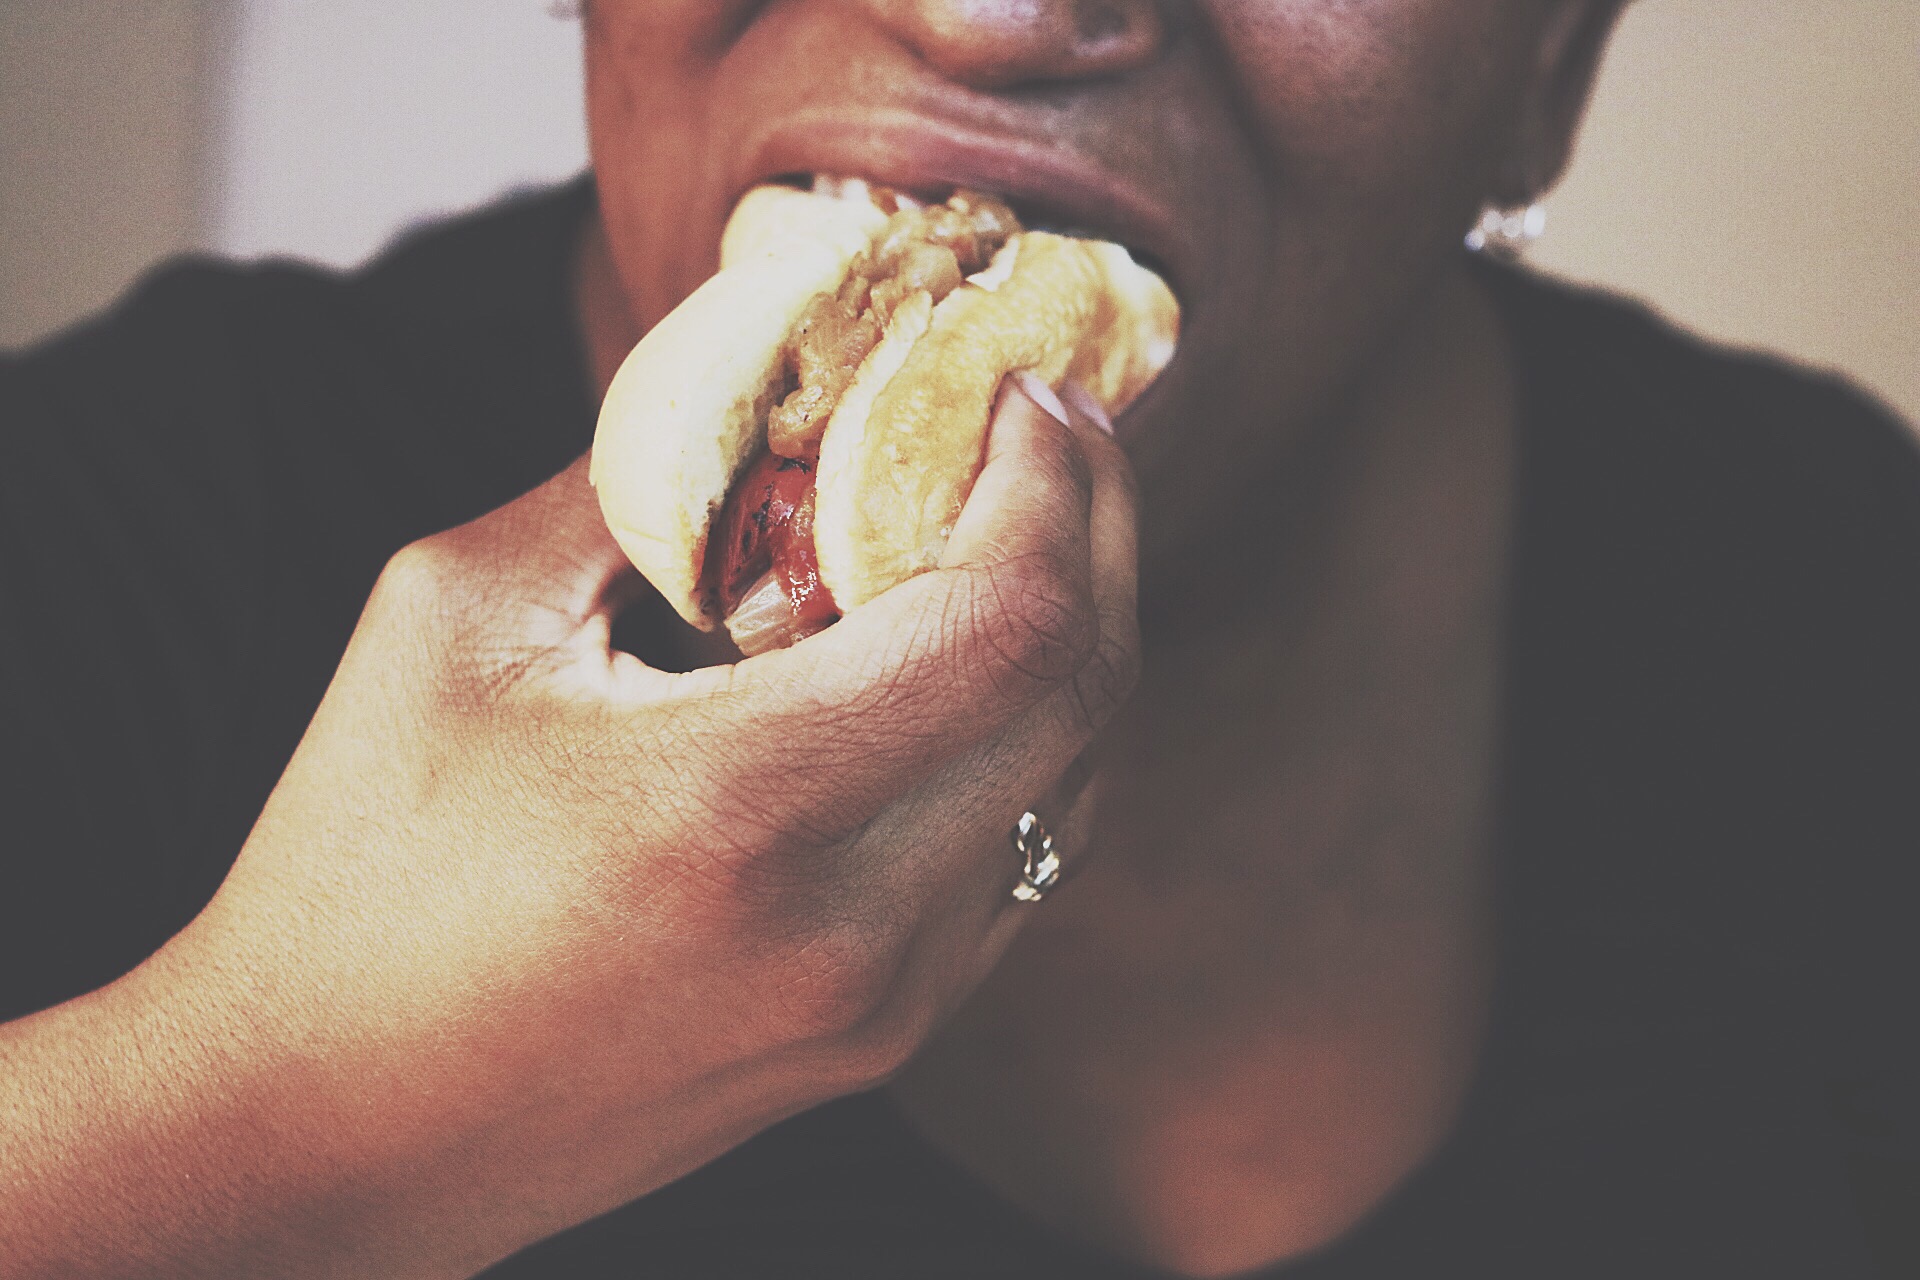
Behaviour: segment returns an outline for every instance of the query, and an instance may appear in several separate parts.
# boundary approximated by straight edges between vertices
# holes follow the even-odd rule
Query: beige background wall
[[[223,83],[221,166],[206,218],[212,244],[242,256],[291,250],[339,266],[358,261],[390,237],[396,226],[482,201],[510,186],[571,176],[587,166],[579,28],[572,21],[556,21],[545,0],[220,0],[230,16],[230,51]]]
[[[147,263],[201,240],[199,194],[212,133],[202,86],[216,50],[210,21],[214,0],[0,0],[0,347],[30,339],[106,303]]]
[[[581,154],[569,31],[545,18],[538,0],[0,0],[0,345],[22,343],[106,302],[148,261],[180,247],[204,245],[235,252],[289,251],[349,262],[406,220],[481,198],[515,181],[568,171]],[[1637,293],[1703,332],[1842,368],[1920,420],[1920,369],[1914,333],[1920,274],[1920,0],[1637,0],[1605,70],[1589,128],[1534,260],[1549,269]]]
[[[1920,0],[1640,0],[1629,11],[1606,66],[1573,168],[1550,204],[1549,229],[1532,256],[1539,265],[1646,297],[1697,330],[1846,370],[1920,423],[1920,48]]]

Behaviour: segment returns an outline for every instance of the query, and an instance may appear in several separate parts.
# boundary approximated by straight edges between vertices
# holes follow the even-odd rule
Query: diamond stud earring
[[[1505,259],[1517,258],[1544,233],[1547,217],[1545,203],[1535,202],[1523,208],[1486,208],[1478,222],[1465,236],[1465,245],[1471,251],[1488,254]]]

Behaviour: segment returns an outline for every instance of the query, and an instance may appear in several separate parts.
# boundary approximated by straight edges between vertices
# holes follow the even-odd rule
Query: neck
[[[1156,611],[1143,686],[1104,744],[1097,776],[1062,833],[1082,872],[1033,916],[998,970],[892,1088],[911,1123],[967,1167],[1058,1223],[1124,1254],[1197,1275],[1238,1272],[1317,1247],[1347,1228],[1433,1150],[1451,1126],[1477,1059],[1489,987],[1489,866],[1514,409],[1504,345],[1490,308],[1464,276],[1443,286],[1391,368],[1378,368],[1353,413],[1293,461],[1300,483],[1275,487],[1296,504],[1282,531],[1208,576],[1238,593],[1189,625]]]
[[[1271,426],[1258,433],[1283,444],[1230,481],[1238,490],[1222,495],[1219,473],[1199,501],[1148,491],[1142,554],[1142,623],[1162,670],[1190,649],[1208,650],[1226,639],[1257,639],[1265,669],[1308,633],[1382,609],[1431,608],[1470,586],[1465,580],[1504,540],[1515,409],[1511,362],[1500,320],[1463,265],[1443,272],[1390,343],[1353,379],[1351,392],[1305,431]]]
[[[1512,376],[1503,334],[1489,302],[1463,269],[1442,280],[1388,358],[1375,363],[1349,411],[1294,449],[1264,508],[1245,501],[1265,532],[1240,525],[1181,564],[1195,566],[1167,591],[1154,582],[1143,595],[1148,671],[1111,748],[1113,760],[1165,779],[1172,759],[1190,761],[1190,784],[1209,794],[1219,776],[1245,777],[1252,762],[1265,762],[1260,841],[1211,842],[1216,857],[1237,846],[1273,875],[1325,875],[1327,860],[1385,856],[1389,844],[1349,837],[1377,820],[1383,804],[1455,806],[1477,788],[1459,770],[1479,768],[1492,751],[1505,588],[1515,415]],[[1272,858],[1275,847],[1297,851],[1295,860]],[[1406,856],[1433,857],[1429,844]]]

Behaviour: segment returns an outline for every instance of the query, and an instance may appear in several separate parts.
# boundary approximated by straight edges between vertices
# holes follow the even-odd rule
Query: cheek
[[[742,0],[588,0],[585,46],[587,116],[590,149],[606,231],[635,320],[644,328],[709,274],[714,263],[690,261],[672,248],[702,241],[696,233],[706,213],[687,199],[686,192],[699,190],[702,165],[714,159],[699,145],[719,55],[760,4]]]
[[[1214,397],[1204,412],[1188,411],[1188,419],[1214,421],[1238,472],[1257,475],[1294,445],[1313,424],[1331,420],[1376,362],[1392,358],[1392,341],[1446,267],[1460,258],[1460,241],[1497,168],[1504,119],[1524,82],[1531,46],[1513,15],[1540,6],[1536,0],[1200,0],[1214,54],[1228,67],[1234,130],[1261,193],[1260,247],[1222,293],[1215,365],[1194,378],[1195,394]],[[1223,467],[1177,432],[1149,441],[1142,470],[1189,495],[1219,487]]]
[[[1247,114],[1281,207],[1330,206],[1386,211],[1394,206],[1405,221],[1490,189],[1521,90],[1535,5],[1528,0],[1227,0],[1217,6],[1219,38],[1237,72]]]

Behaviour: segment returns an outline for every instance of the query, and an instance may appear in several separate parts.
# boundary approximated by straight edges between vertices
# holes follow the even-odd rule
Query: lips
[[[925,198],[942,198],[958,187],[994,194],[1007,201],[1029,227],[1060,230],[1116,241],[1164,277],[1185,304],[1195,256],[1170,208],[1124,176],[1079,153],[1028,138],[1005,136],[901,112],[851,114],[807,113],[783,122],[751,151],[732,198],[763,182],[809,180],[815,175],[857,177]]]

